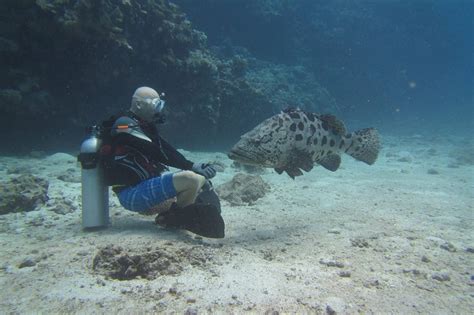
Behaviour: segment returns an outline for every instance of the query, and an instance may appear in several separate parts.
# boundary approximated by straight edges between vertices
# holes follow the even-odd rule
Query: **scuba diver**
[[[194,163],[188,160],[171,145],[159,135],[156,124],[163,122],[164,94],[159,95],[155,90],[149,87],[139,87],[133,95],[130,109],[125,114],[111,118],[105,139],[100,149],[102,164],[106,184],[111,187],[124,208],[137,212],[144,212],[169,199],[176,197],[176,202],[173,203],[168,211],[159,214],[154,221],[160,226],[173,228],[184,229],[205,237],[220,238],[224,237],[224,222],[220,214],[220,204],[204,202],[198,197],[212,189],[209,179],[216,175],[216,170],[212,165],[204,163]],[[168,172],[168,165],[182,170],[174,173]],[[216,194],[212,191],[214,195],[213,200],[219,202]]]

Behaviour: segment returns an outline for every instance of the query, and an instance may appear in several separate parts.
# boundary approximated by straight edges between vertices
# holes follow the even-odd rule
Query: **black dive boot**
[[[155,219],[155,223],[162,226],[171,228],[184,229],[204,237],[213,238],[223,238],[225,235],[225,224],[216,206],[209,204],[194,203],[183,208],[179,208],[174,202],[169,211],[159,214]]]

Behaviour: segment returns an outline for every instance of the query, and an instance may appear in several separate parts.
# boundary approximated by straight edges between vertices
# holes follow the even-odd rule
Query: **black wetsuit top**
[[[102,146],[101,152],[107,185],[114,186],[115,191],[122,189],[126,187],[135,185],[144,180],[158,176],[170,166],[184,170],[188,170],[192,169],[193,163],[187,159],[172,146],[163,139],[159,134],[155,124],[146,122],[140,119],[132,113],[128,113],[116,119],[110,133],[110,140]]]

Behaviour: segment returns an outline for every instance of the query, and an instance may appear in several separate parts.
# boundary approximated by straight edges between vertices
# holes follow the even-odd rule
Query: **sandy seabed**
[[[4,180],[18,175],[10,174],[12,168],[24,169],[49,181],[49,203],[35,211],[0,215],[0,313],[154,313],[312,313],[316,314],[377,313],[471,314],[474,307],[474,166],[454,164],[455,154],[473,142],[444,138],[431,139],[415,136],[401,139],[385,137],[384,147],[376,164],[370,167],[345,155],[341,168],[333,173],[319,167],[294,180],[269,170],[261,176],[271,187],[271,192],[251,205],[233,206],[222,200],[223,216],[226,222],[226,237],[220,240],[204,239],[187,232],[165,230],[153,224],[154,218],[123,210],[112,193],[110,202],[111,226],[101,231],[85,232],[81,229],[80,202],[80,183],[60,181],[57,176],[66,172],[80,173],[74,157],[60,153],[40,159],[1,157],[0,172]],[[116,280],[92,269],[94,258],[101,249],[109,245],[120,246],[125,252],[138,253],[158,249],[173,253],[190,251],[203,253],[204,260],[197,263],[181,260],[179,272],[148,279]],[[228,181],[238,172],[223,153],[183,152],[187,157],[194,161],[219,160],[228,166],[214,180],[214,186]],[[63,215],[50,210],[58,200],[68,200],[77,210]]]

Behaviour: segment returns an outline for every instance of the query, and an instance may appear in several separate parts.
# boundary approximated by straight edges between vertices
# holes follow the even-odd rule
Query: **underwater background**
[[[3,153],[28,153],[32,151],[76,150],[87,126],[99,122],[114,113],[128,109],[130,96],[137,86],[148,85],[167,94],[168,124],[163,127],[166,137],[177,146],[192,149],[227,149],[241,134],[281,109],[291,106],[310,111],[335,114],[353,128],[370,125],[390,134],[464,134],[472,127],[473,89],[473,0],[442,1],[340,1],[229,0],[125,1],[58,1],[6,0],[1,3],[0,47],[2,74],[0,85],[0,137]]]
[[[361,0],[1,0],[0,5],[0,283],[0,314],[104,314],[202,314],[471,314],[474,307],[474,96],[474,0]],[[109,191],[108,227],[86,232],[82,225],[82,176],[77,154],[88,127],[129,108],[132,94],[141,85],[166,93],[166,122],[158,127],[163,136],[190,161],[213,163],[218,174],[211,180],[219,197],[225,226],[225,239],[210,239],[182,230],[171,230],[153,224],[156,213],[170,209],[171,199],[142,214],[124,209],[113,192]],[[293,179],[270,168],[245,166],[230,159],[227,153],[243,134],[287,107],[298,107],[308,112],[333,114],[344,123],[349,132],[371,127],[378,129],[381,145],[376,162],[369,166],[343,153],[340,168],[304,164],[304,174]]]

